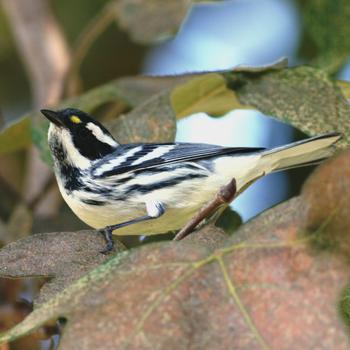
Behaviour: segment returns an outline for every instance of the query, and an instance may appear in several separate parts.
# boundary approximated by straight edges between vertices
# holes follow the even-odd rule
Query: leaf
[[[270,115],[277,119],[287,122],[309,135],[313,135],[331,131],[337,131],[342,133],[344,137],[339,143],[340,148],[350,144],[350,106],[335,83],[322,71],[311,67],[299,66],[299,67],[259,73],[255,74],[250,72],[230,73],[225,73],[227,83],[231,89],[235,91],[239,100],[243,104],[253,106],[265,114]]]
[[[294,68],[280,69],[286,64],[283,59],[270,65],[259,67],[238,67],[233,70],[215,73],[198,74],[170,77],[144,77],[122,78],[89,91],[82,95],[62,102],[57,108],[70,106],[82,109],[89,112],[105,103],[113,101],[122,101],[133,107],[143,104],[148,106],[154,103],[152,99],[158,99],[154,95],[168,90],[170,106],[162,106],[169,111],[171,107],[178,118],[199,111],[214,115],[220,115],[228,112],[235,108],[254,108],[285,122],[289,123],[310,135],[331,131],[339,131],[345,136],[339,145],[343,147],[350,144],[350,135],[349,120],[350,106],[342,94],[348,97],[349,84],[345,82],[338,82],[339,86],[323,72],[314,68],[301,66]],[[33,138],[47,162],[49,158],[46,139],[47,127],[47,121],[36,123],[33,129]],[[37,113],[30,113],[30,117],[37,120],[42,117]],[[140,106],[135,115],[142,114]],[[163,102],[168,103],[164,94]],[[146,136],[138,135],[138,140]],[[121,129],[119,135],[124,133]],[[2,135],[0,133],[0,145]],[[165,134],[164,139],[169,136]],[[155,136],[160,137],[160,133]]]
[[[347,100],[350,100],[350,83],[348,81],[344,81],[341,80],[337,81],[336,82],[337,86],[340,88],[344,96]]]
[[[313,176],[309,178],[303,187],[303,196],[306,206],[303,223],[301,228],[306,234],[310,234],[314,231],[318,232],[312,244],[314,250],[321,252],[331,252],[343,257],[348,263],[350,255],[350,218],[348,214],[350,206],[350,150],[348,149],[339,156],[328,161],[314,172]],[[348,333],[350,333],[350,283],[348,283],[341,293],[339,304],[339,311],[347,327]]]
[[[233,210],[229,205],[220,216],[216,222],[216,226],[217,226],[223,229],[226,233],[231,234],[235,232],[242,224],[242,219],[238,213]]]
[[[304,8],[302,12],[305,28],[310,37],[313,41],[317,48],[317,54],[314,59],[313,64],[324,69],[330,73],[334,73],[338,71],[341,66],[345,63],[348,58],[350,47],[350,43],[349,39],[350,33],[349,23],[350,13],[350,6],[347,0],[311,0],[303,2]]]
[[[29,129],[30,123],[28,118],[21,118],[13,123],[0,130],[0,153],[6,153],[11,152],[27,147],[31,142],[31,137]]]
[[[134,77],[130,78],[122,78],[89,91],[77,97],[72,98],[62,102],[57,108],[62,108],[71,107],[81,109],[87,112],[90,112],[105,103],[113,101],[122,101],[133,107],[139,104],[144,104],[146,110],[141,113],[139,109],[121,118],[122,122],[115,120],[115,126],[113,129],[116,133],[116,137],[127,142],[132,142],[124,137],[132,132],[134,137],[138,138],[143,137],[143,140],[150,142],[154,139],[154,135],[159,137],[158,141],[162,140],[169,140],[170,135],[174,135],[174,128],[173,115],[169,113],[162,115],[158,113],[151,115],[146,113],[147,108],[155,104],[156,96],[154,99],[152,95],[156,94],[166,86],[174,84],[174,82],[167,79],[158,83],[159,79],[155,78],[154,81],[147,77]],[[37,121],[32,129],[32,135],[33,141],[40,150],[42,159],[49,164],[51,163],[51,158],[47,143],[47,137],[48,123],[39,112],[29,114],[29,117]],[[140,125],[144,122],[143,126],[148,125],[154,128],[155,125],[162,124],[167,125],[169,129],[163,127],[158,129],[158,134],[153,134],[151,129],[143,130],[140,126],[137,130],[131,131],[130,126]],[[130,122],[124,119],[130,114]],[[141,114],[143,115],[141,119],[137,119]],[[165,117],[171,118],[166,122]],[[145,138],[147,133],[149,139]],[[150,99],[149,103],[145,102]],[[137,132],[141,133],[138,136]],[[159,101],[157,106],[159,107]]]
[[[145,44],[154,43],[169,37],[175,34],[184,18],[188,10],[194,1],[192,0],[185,0],[169,1],[165,2],[161,0],[150,0],[146,2],[141,0],[121,0],[115,2],[116,17],[118,24],[121,28],[129,33],[133,41]]]
[[[188,243],[193,243],[197,246],[202,246],[200,247],[206,248],[210,251],[214,251],[216,249],[220,248],[226,244],[229,236],[222,228],[214,226],[214,224],[210,223],[201,229],[196,231],[185,237],[182,241]]]
[[[347,95],[348,85],[345,81],[338,84],[341,88],[322,71],[314,68],[302,66],[291,68],[282,68],[285,64],[285,60],[281,60],[263,67],[238,67],[232,70],[198,76],[174,88],[171,94],[171,100],[173,108],[178,118],[200,111],[213,115],[223,114],[234,108],[254,108],[281,121],[289,123],[307,134],[312,135],[333,131],[341,132],[344,136],[338,146],[343,147],[350,144],[350,105],[344,97],[342,91]]]
[[[171,102],[177,117],[180,118],[199,112],[205,112],[214,116],[219,116],[224,114],[230,110],[240,108],[249,108],[249,106],[242,105],[238,100],[234,92],[227,88],[224,77],[216,73],[211,73],[205,75],[199,76],[178,87],[175,88],[171,95]]]
[[[127,103],[130,107],[134,107],[144,102],[164,89],[171,87],[187,79],[184,77],[149,77],[140,76],[136,77],[121,78],[88,91],[82,95],[62,101],[56,108],[72,107],[79,108],[85,111],[90,112],[107,102],[116,101],[122,101]],[[47,132],[48,124],[43,117],[38,111],[34,111],[23,116],[17,121],[0,130],[0,153],[7,153],[22,149],[30,145],[33,137],[34,142],[41,151],[41,155],[46,162],[50,164],[51,160],[48,152],[47,139]],[[31,128],[31,120],[35,120],[34,127]]]
[[[94,43],[112,22],[116,19],[120,27],[128,32],[134,40],[146,44],[161,40],[171,35],[177,30],[193,0],[181,0],[163,3],[159,0],[150,0],[146,2],[138,0],[114,0],[107,3],[87,25],[80,34],[74,48],[73,52],[71,65],[67,77],[67,90],[70,95],[76,95],[81,88],[81,81],[79,77],[79,72],[81,65],[89,50]]]
[[[37,234],[28,237],[9,244],[1,250],[0,265],[0,274],[13,278],[32,276],[47,276],[53,278],[42,289],[36,302],[40,303],[49,299],[90,270],[96,267],[108,259],[108,255],[98,253],[105,248],[105,242],[101,235],[96,234],[96,231],[89,230],[74,232],[69,232]],[[125,249],[123,245],[116,240],[114,251],[119,252]]]
[[[350,218],[348,214],[350,206],[350,150],[348,149],[340,155],[329,160],[321,167],[319,167],[305,183],[303,187],[303,198],[306,204],[306,209],[304,212],[304,226],[301,228],[306,232],[318,232],[317,240],[314,245],[319,249],[326,250],[335,250],[339,254],[344,254],[347,259],[350,257],[350,235],[344,235],[345,232],[350,232]]]
[[[120,116],[110,125],[109,129],[119,142],[123,143],[138,142],[171,142],[175,139],[176,127],[175,116],[169,102],[169,95],[166,91],[156,95],[134,109],[128,114]]]
[[[7,224],[7,234],[2,240],[7,243],[28,236],[32,231],[33,220],[32,213],[27,206],[23,203],[19,203],[12,212]]]
[[[12,214],[16,206],[19,202],[23,200],[19,192],[19,189],[22,183],[22,169],[21,163],[23,162],[22,155],[18,154],[8,156],[1,155],[0,158],[1,175],[0,178],[0,191],[1,195],[0,206],[0,215],[4,220],[8,220]],[[4,237],[0,237],[1,241]]]
[[[171,102],[177,118],[181,118],[199,112],[204,112],[213,116],[220,116],[233,109],[251,109],[252,107],[241,103],[234,91],[230,89],[225,78],[224,72],[216,72],[218,73],[199,74],[186,82],[174,88],[171,94]],[[257,73],[268,72],[281,69],[287,66],[287,60],[283,58],[268,65],[255,67],[249,66],[238,66],[232,70],[232,73],[241,72],[248,72]]]
[[[319,192],[318,179],[323,174],[322,186],[337,187],[340,175],[344,177],[339,188],[344,188],[344,195],[348,200],[350,196],[350,174],[339,169],[348,167],[350,154],[346,151],[317,170],[303,190],[300,196],[269,210],[239,229],[234,235],[225,242],[221,241],[214,250],[188,242],[169,242],[149,245],[116,255],[40,305],[21,323],[0,337],[1,341],[12,340],[38,327],[48,320],[63,316],[68,318],[60,343],[60,348],[67,350],[76,348],[76,339],[81,339],[80,349],[100,349],[103,338],[103,349],[121,348],[126,349],[186,349],[190,348],[213,349],[312,349],[347,349],[349,339],[338,313],[338,304],[345,301],[345,295],[340,293],[349,279],[349,261],[334,250],[322,250],[314,248],[325,226],[317,226],[315,231],[302,232],[309,222],[308,216],[310,192]],[[342,220],[337,220],[331,230],[348,240],[350,231],[348,213],[341,209],[338,213]],[[13,258],[16,242],[12,247],[12,254],[0,251],[0,273],[8,276],[7,265],[12,265],[17,277],[18,262]],[[36,260],[36,269],[30,269],[31,274],[55,274],[55,265],[46,270],[41,267],[46,259],[34,251],[32,255]],[[329,212],[324,211],[320,222],[330,222]],[[330,191],[326,195],[334,195],[334,201],[339,193]],[[349,254],[349,246],[344,244],[343,249]],[[34,244],[28,248],[35,250]],[[23,251],[27,250],[22,242]]]
[[[178,85],[187,81],[195,77],[197,74],[185,74],[187,75],[169,76],[139,76],[122,78],[118,79],[118,85],[121,91],[124,91],[124,96],[125,100],[130,104],[128,105],[135,107],[146,101],[151,98],[155,95],[163,91],[174,88]]]

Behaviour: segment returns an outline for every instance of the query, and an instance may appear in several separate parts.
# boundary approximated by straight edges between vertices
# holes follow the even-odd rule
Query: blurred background
[[[49,20],[56,24],[52,27],[61,37],[58,41],[63,47],[62,65],[86,46],[79,73],[79,84],[66,87],[54,96],[42,96],[38,87],[32,80],[37,74],[28,59],[34,61],[42,54],[40,45],[31,54],[23,45],[25,34],[21,33],[20,16],[16,17],[17,9],[9,4],[12,0],[2,0],[0,8],[0,95],[1,125],[14,122],[27,112],[53,102],[58,102],[62,96],[68,97],[120,77],[142,74],[153,75],[168,75],[228,69],[240,65],[258,66],[267,64],[287,56],[290,66],[312,63],[317,54],[317,43],[305,26],[305,15],[310,16],[310,7],[306,11],[304,1],[282,0],[234,0],[195,4],[187,13],[177,33],[173,36],[168,33],[158,36],[151,44],[134,40],[124,28],[122,21],[112,17],[104,10],[111,2],[99,0],[53,0],[49,1],[29,0],[32,6],[29,20],[35,28],[36,21],[40,22],[40,13],[33,11],[36,7],[44,13],[54,17]],[[177,122],[176,141],[202,142],[232,146],[253,146],[272,147],[303,138],[303,134],[292,127],[253,110],[236,110],[216,119],[200,112]],[[304,180],[313,169],[309,168],[289,171],[267,176],[254,184],[231,205],[244,221],[248,220],[260,212],[298,193]],[[38,287],[30,282],[2,282],[0,296],[0,329],[8,328],[30,311],[33,295]],[[37,164],[36,156],[19,151],[14,154],[0,154],[0,176],[2,183],[6,183],[6,193],[24,193],[28,187],[24,174],[28,169],[22,164],[30,162]],[[79,229],[86,227],[71,215],[61,200],[52,193],[51,200],[57,204],[52,206],[69,216],[69,220],[59,221],[52,215],[52,211],[39,210],[30,230],[36,232]],[[56,324],[33,337],[25,338],[9,345],[8,349],[54,349],[57,343],[57,337],[50,338],[51,334],[58,332]],[[345,59],[329,72],[339,79],[350,80],[350,60]],[[1,218],[3,227],[11,218],[9,206],[1,203]],[[107,109],[100,109],[95,113],[103,119]],[[33,201],[38,201],[38,195],[33,194]],[[6,198],[2,192],[0,198]],[[50,340],[41,340],[47,336]]]

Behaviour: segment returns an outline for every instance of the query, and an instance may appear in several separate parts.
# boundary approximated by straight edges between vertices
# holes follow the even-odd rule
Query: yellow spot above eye
[[[78,117],[74,115],[73,114],[70,118],[71,122],[75,123],[76,124],[81,123],[81,119]]]

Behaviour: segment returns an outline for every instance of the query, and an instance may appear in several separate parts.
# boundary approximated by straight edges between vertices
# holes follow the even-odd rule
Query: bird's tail
[[[330,133],[324,134],[304,140],[292,143],[279,147],[268,150],[262,152],[263,157],[267,162],[269,170],[274,172],[304,166],[317,164],[334,154],[335,148],[334,144],[341,138],[341,134],[334,132]]]

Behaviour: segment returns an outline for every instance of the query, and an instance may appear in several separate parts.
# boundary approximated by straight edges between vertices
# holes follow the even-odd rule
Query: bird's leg
[[[146,221],[157,218],[164,214],[165,211],[163,206],[159,203],[147,203],[147,209],[148,215],[141,216],[141,217],[124,222],[118,224],[110,225],[98,230],[98,232],[102,234],[106,242],[106,246],[104,250],[101,251],[101,253],[106,254],[113,250],[114,244],[112,237],[112,232],[117,229],[137,223],[144,221]]]
[[[100,253],[105,254],[113,250],[114,244],[114,240],[113,242],[112,235],[113,229],[109,226],[106,227],[98,230],[98,233],[102,234],[105,240],[106,244],[105,249],[101,250]]]
[[[178,232],[174,238],[174,240],[178,241],[182,239],[191,233],[200,222],[207,217],[216,210],[223,204],[229,204],[233,199],[236,193],[236,182],[234,178],[226,185],[222,186],[216,194],[215,197],[199,210],[182,229]]]

